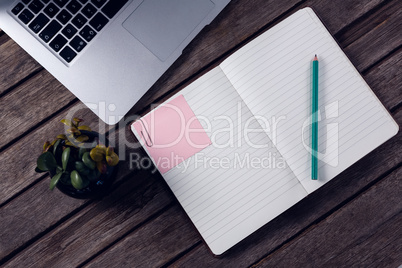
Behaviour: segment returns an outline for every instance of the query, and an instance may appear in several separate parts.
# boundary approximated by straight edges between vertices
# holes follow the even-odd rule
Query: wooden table
[[[273,267],[369,267],[396,267],[402,264],[402,164],[401,131],[393,138],[365,157],[334,179],[230,250],[220,258],[213,257],[160,176],[145,169],[130,168],[129,157],[133,152],[144,156],[142,148],[129,148],[135,141],[125,122],[113,128],[105,126],[66,89],[3,32],[0,32],[0,96],[1,124],[0,157],[0,266],[11,267],[153,267],[157,266],[222,267],[266,266]],[[321,0],[233,0],[216,19],[199,34],[178,60],[134,107],[129,115],[146,113],[150,108],[150,104],[162,101],[256,36],[304,6],[312,6],[378,97],[398,123],[402,125],[402,1],[370,0],[325,1]],[[109,133],[110,139],[118,141],[127,159],[121,163],[112,192],[101,200],[77,200],[48,189],[49,176],[33,172],[44,140],[49,140],[62,131],[61,119],[74,109],[96,130]]]

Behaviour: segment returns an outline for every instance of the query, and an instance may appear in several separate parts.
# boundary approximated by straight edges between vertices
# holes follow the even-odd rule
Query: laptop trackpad
[[[214,8],[214,4],[209,0],[145,0],[140,5],[123,23],[123,27],[135,37],[155,55],[161,60],[165,61],[208,14]]]

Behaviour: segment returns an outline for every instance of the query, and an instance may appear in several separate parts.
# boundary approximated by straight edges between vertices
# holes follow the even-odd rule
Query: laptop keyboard
[[[69,63],[80,53],[118,12],[129,0],[31,0],[21,0],[12,8],[11,13],[33,33],[38,38],[55,53],[57,53],[64,62]]]

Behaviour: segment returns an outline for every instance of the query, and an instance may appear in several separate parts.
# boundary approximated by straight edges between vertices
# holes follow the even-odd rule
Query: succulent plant
[[[52,191],[59,182],[68,185],[72,185],[75,189],[80,190],[88,186],[91,182],[95,182],[99,179],[101,175],[107,173],[107,167],[117,165],[119,161],[118,155],[114,151],[113,147],[107,147],[103,144],[95,142],[90,144],[89,149],[87,142],[89,141],[89,137],[83,134],[84,131],[93,131],[87,126],[79,126],[83,120],[75,117],[73,121],[66,119],[60,121],[69,127],[66,134],[59,134],[52,142],[46,141],[43,147],[43,153],[38,157],[37,162],[36,172],[50,172],[53,176],[50,182],[50,188]]]

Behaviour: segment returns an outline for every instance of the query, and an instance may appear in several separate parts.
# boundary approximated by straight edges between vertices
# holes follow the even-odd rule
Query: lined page
[[[222,69],[253,114],[266,118],[271,127],[267,133],[294,173],[308,192],[312,192],[398,132],[397,125],[353,66],[311,9],[304,8],[255,39],[232,55],[220,65]],[[319,59],[319,142],[318,181],[311,181],[310,117],[311,105],[311,61],[316,53]]]
[[[211,139],[212,144],[162,175],[188,215],[214,254],[219,255],[243,239],[305,197],[307,193],[271,142],[251,113],[220,68],[218,66],[178,93],[183,95]],[[260,130],[244,134],[245,124],[249,129]]]
[[[211,140],[212,144],[163,174],[165,180],[214,254],[219,255],[289,208],[395,134],[399,130],[396,124],[352,65],[311,9],[306,8],[297,12],[252,41],[232,55],[217,67],[207,73],[168,100],[182,94]],[[319,181],[310,180],[311,167],[310,140],[310,95],[311,63],[315,53],[320,60],[319,88]]]

